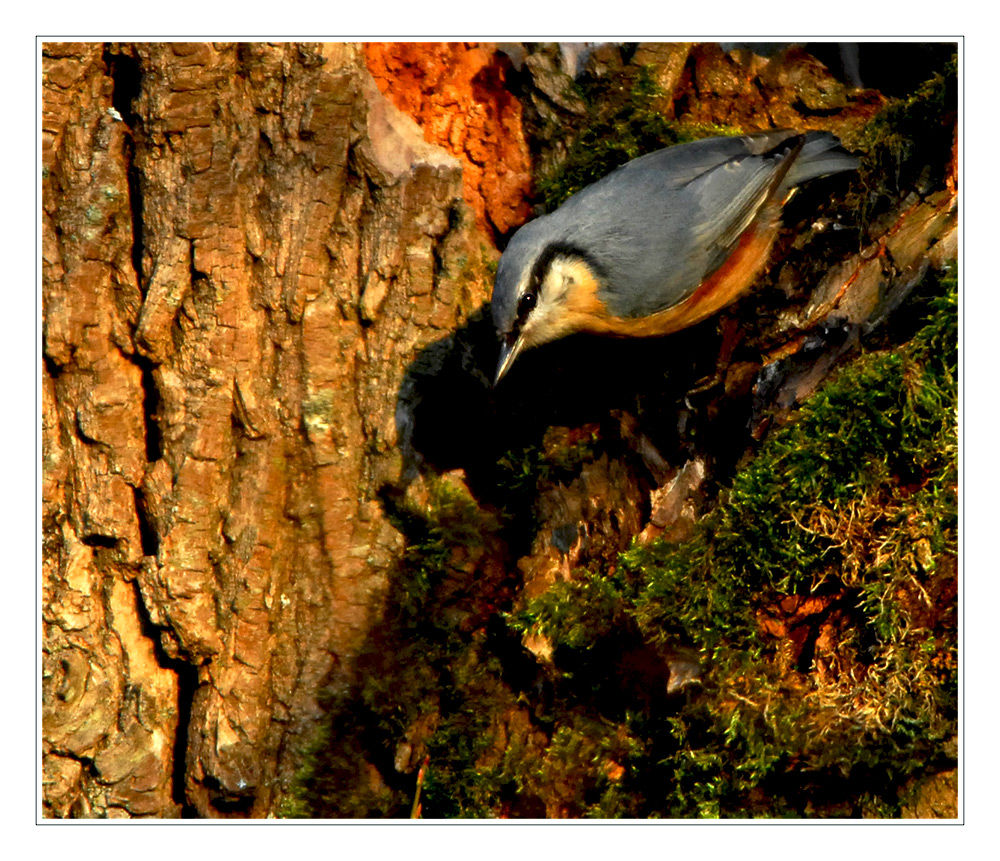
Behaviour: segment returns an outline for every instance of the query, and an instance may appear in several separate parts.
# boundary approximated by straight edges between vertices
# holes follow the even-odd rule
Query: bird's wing
[[[591,251],[593,259],[602,267],[600,296],[612,314],[622,317],[642,317],[681,303],[724,261],[740,237],[776,191],[801,147],[801,138],[785,131],[756,136],[706,141],[704,147],[692,146],[664,150],[637,159],[570,199],[553,217],[563,222],[566,242]]]
[[[802,138],[797,136],[779,149],[765,155],[750,155],[730,160],[714,169],[706,172],[689,183],[689,189],[695,197],[699,220],[693,223],[695,240],[707,247],[710,257],[709,267],[713,270],[725,260],[740,237],[774,195],[802,147]]]

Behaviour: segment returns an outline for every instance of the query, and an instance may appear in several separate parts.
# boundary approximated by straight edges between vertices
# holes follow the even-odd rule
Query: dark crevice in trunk
[[[159,536],[157,531],[148,511],[142,491],[138,488],[133,488],[142,552],[144,556],[157,556],[159,551]]]
[[[163,441],[158,419],[160,397],[153,374],[154,363],[136,353],[133,359],[141,371],[140,383],[143,393],[143,412],[145,455],[147,463],[152,464],[163,457]],[[148,508],[141,488],[134,488],[135,509],[139,527],[142,552],[144,556],[158,556],[160,541],[159,532]]]
[[[187,757],[193,704],[199,684],[197,667],[179,660],[170,662],[177,673],[178,685],[178,700],[177,707],[178,721],[175,736],[172,781],[172,794],[174,802],[181,806],[182,818],[198,818],[199,814],[193,804],[187,799],[185,790]],[[165,660],[171,661],[164,655]]]
[[[146,358],[136,354],[134,360],[141,370],[141,385],[143,392],[143,404],[145,455],[148,463],[152,463],[163,457],[163,441],[158,419],[158,411],[160,404],[160,397],[153,374],[154,370],[154,363]]]
[[[117,546],[119,539],[114,536],[95,533],[83,535],[80,541],[85,545],[94,548],[113,548]]]
[[[177,718],[173,749],[172,792],[173,801],[180,806],[183,818],[195,818],[199,815],[186,798],[185,788],[186,778],[186,760],[193,703],[199,684],[197,668],[183,660],[170,657],[163,648],[159,628],[150,617],[137,582],[133,582],[142,634],[152,642],[159,665],[176,673],[178,688],[176,712]]]
[[[49,377],[54,380],[61,374],[63,369],[57,364],[55,360],[43,352],[42,356],[43,366]]]
[[[143,199],[139,172],[135,164],[136,147],[135,134],[140,118],[133,108],[134,100],[140,96],[142,74],[138,58],[125,54],[112,52],[110,47],[105,47],[104,59],[113,83],[112,105],[128,128],[130,133],[125,135],[125,150],[126,174],[129,193],[132,233],[131,260],[140,291],[144,293],[144,284],[142,274],[143,229]]]
[[[188,256],[190,281],[193,288],[199,281],[204,281],[209,277],[209,273],[198,270],[196,266],[196,244],[194,239],[189,239],[189,258]]]

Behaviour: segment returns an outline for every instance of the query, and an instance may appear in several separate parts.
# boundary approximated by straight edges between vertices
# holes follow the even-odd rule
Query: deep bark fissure
[[[163,458],[163,445],[162,434],[158,420],[158,411],[161,399],[153,375],[154,364],[148,359],[136,353],[132,358],[141,370],[140,383],[143,395],[142,406],[143,436],[147,466]],[[142,489],[137,487],[133,491],[142,552],[144,556],[157,556],[159,552],[160,540],[158,529],[151,516]]]
[[[157,557],[159,550],[159,536],[148,511],[141,489],[133,488],[138,525],[142,552],[144,556]]]
[[[63,370],[61,366],[57,364],[55,360],[45,352],[43,347],[42,359],[44,368],[48,376],[54,381],[59,377]]]
[[[141,371],[141,385],[143,393],[143,412],[145,451],[146,461],[151,464],[163,457],[163,440],[158,418],[158,411],[161,399],[153,374],[154,368],[154,363],[146,357],[136,354],[132,359],[139,367]]]
[[[83,535],[80,540],[85,545],[94,548],[113,548],[117,546],[119,539],[115,536],[94,533]]]
[[[197,668],[181,660],[173,661],[158,648],[157,652],[163,665],[176,671],[178,684],[177,707],[177,726],[175,731],[173,765],[171,780],[172,800],[181,806],[182,818],[198,818],[197,808],[188,799],[186,793],[187,759],[186,753],[189,745],[194,700],[199,684]]]
[[[141,174],[136,162],[136,132],[140,119],[133,102],[140,97],[142,82],[142,69],[136,57],[123,53],[114,53],[109,45],[105,45],[103,57],[113,84],[112,106],[128,129],[123,138],[123,156],[128,194],[132,239],[130,257],[140,295],[146,295],[142,268],[144,227],[143,219],[144,203],[141,184]],[[142,411],[146,462],[153,463],[163,456],[162,436],[157,418],[160,397],[153,378],[153,362],[136,352],[131,358],[140,367],[143,398]],[[160,540],[156,527],[152,521],[141,488],[135,487],[133,491],[142,552],[146,556],[158,556]]]
[[[174,802],[181,807],[183,817],[198,817],[197,811],[187,798],[185,789],[186,775],[187,751],[190,733],[194,698],[200,683],[197,668],[184,660],[170,657],[163,648],[159,627],[153,621],[144,601],[137,581],[132,581],[141,633],[152,643],[157,662],[162,667],[173,672],[177,681],[177,699],[176,708],[177,722],[173,742],[173,766],[171,778],[171,795]]]
[[[132,105],[141,93],[142,72],[138,59],[129,55],[112,53],[110,46],[106,46],[103,57],[113,84],[112,106],[128,129],[124,137],[124,157],[129,198],[132,234],[131,261],[140,291],[144,294],[142,270],[143,240],[143,201],[140,172],[136,165],[135,130],[139,122],[139,117]]]

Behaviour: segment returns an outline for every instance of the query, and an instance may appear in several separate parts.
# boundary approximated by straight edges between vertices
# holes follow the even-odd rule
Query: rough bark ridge
[[[428,141],[442,146],[462,162],[465,199],[473,206],[479,226],[489,233],[503,235],[518,227],[531,215],[527,199],[532,190],[531,161],[522,128],[522,105],[505,84],[512,64],[491,45],[476,43],[365,43],[366,62],[381,91],[394,105],[417,121]]]
[[[46,44],[43,51],[44,497],[44,774],[46,815],[266,815],[299,750],[309,740],[318,697],[349,685],[358,644],[378,616],[388,567],[402,542],[375,499],[379,486],[399,474],[394,400],[408,361],[422,345],[452,329],[486,298],[480,241],[461,195],[461,168],[379,95],[357,46],[189,44],[157,45]]]

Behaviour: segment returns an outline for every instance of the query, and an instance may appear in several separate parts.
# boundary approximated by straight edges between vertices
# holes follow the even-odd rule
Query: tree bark
[[[319,711],[318,698],[348,687],[359,644],[380,615],[389,565],[402,546],[374,494],[400,472],[395,398],[407,364],[421,347],[453,329],[487,298],[482,241],[461,195],[461,167],[377,92],[357,45],[113,44],[46,44],[43,51],[44,499],[44,811],[51,816],[265,815],[272,811],[275,783],[288,775]]]

